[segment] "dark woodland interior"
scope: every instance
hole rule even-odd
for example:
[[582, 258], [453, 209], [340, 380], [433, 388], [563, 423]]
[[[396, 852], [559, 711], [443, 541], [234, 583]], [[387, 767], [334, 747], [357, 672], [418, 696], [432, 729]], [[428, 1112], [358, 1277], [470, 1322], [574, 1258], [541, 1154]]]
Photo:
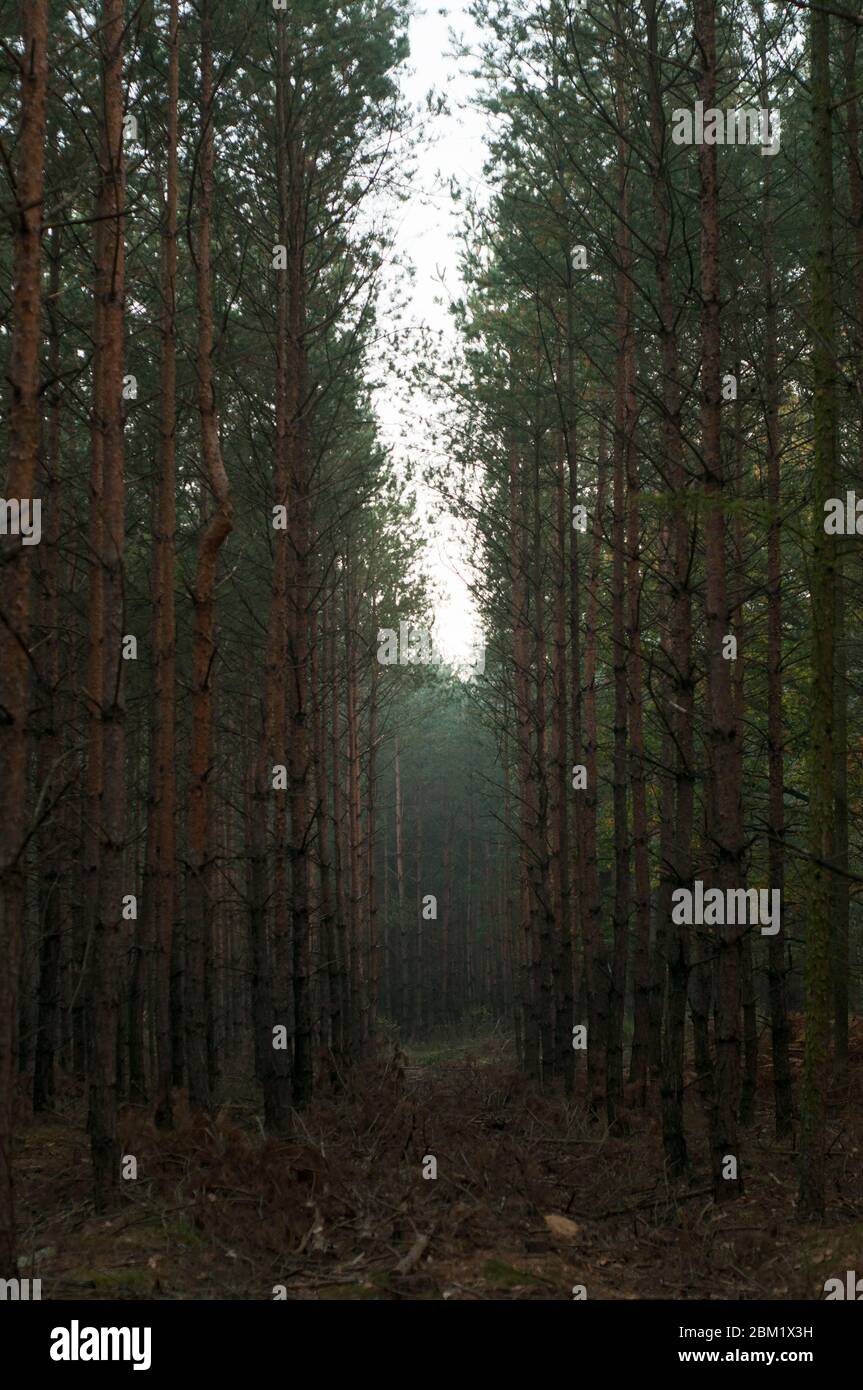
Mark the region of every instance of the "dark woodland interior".
[[[863, 950], [863, 172], [861, 0], [480, 0], [425, 15], [403, 0], [4, 0], [0, 5], [0, 355], [2, 366], [0, 545], [0, 1282], [6, 1298], [97, 1300], [806, 1300], [863, 1294]], [[481, 176], [465, 181], [452, 161], [474, 127], [482, 132]], [[399, 228], [424, 206], [429, 230], [408, 249]], [[416, 285], [434, 285], [442, 328], [419, 308]], [[433, 284], [445, 225], [456, 271]], [[464, 597], [458, 618], [442, 599], [445, 568]], [[422, 40], [453, 27], [439, 54]]]

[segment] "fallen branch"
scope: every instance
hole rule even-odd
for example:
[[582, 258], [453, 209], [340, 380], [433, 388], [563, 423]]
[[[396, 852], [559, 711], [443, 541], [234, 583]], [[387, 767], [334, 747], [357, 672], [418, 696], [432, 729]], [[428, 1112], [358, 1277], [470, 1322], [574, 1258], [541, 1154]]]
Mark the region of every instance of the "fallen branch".
[[419, 1235], [410, 1250], [396, 1266], [395, 1273], [399, 1275], [408, 1275], [425, 1253], [429, 1246], [431, 1239], [430, 1235]]

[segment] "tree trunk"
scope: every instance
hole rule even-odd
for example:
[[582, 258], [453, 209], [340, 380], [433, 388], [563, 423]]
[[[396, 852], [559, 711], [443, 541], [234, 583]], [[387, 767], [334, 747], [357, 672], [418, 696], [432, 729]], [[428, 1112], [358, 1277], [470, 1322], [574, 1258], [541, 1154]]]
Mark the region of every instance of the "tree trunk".
[[[376, 839], [375, 819], [376, 795], [377, 691], [378, 664], [373, 661], [369, 697], [369, 745], [367, 779], [366, 817], [369, 954], [368, 969], [367, 1015], [363, 1032], [366, 1042], [373, 1042], [376, 1031], [380, 968], [379, 924], [378, 920], [376, 863], [375, 859]], [[372, 608], [372, 628], [376, 631], [376, 613]]]
[[[272, 926], [266, 953], [270, 963], [269, 1002], [275, 1010], [273, 1025], [292, 1026], [291, 954], [288, 875], [288, 787], [274, 787], [274, 768], [287, 767], [287, 653], [290, 481], [290, 458], [297, 406], [296, 364], [289, 344], [291, 291], [286, 267], [276, 274], [275, 359], [275, 432], [272, 487], [273, 563], [270, 604], [266, 636], [263, 690], [263, 716], [266, 757], [259, 766], [262, 780], [257, 795], [266, 826], [272, 804], [272, 892], [263, 911]], [[276, 179], [278, 206], [278, 243], [287, 249], [290, 233], [287, 106], [288, 88], [286, 20], [278, 19], [275, 83], [277, 132]], [[293, 1068], [292, 1052], [277, 1050], [270, 1068], [271, 1123], [281, 1130], [288, 1122], [282, 1110]], [[268, 875], [265, 866], [262, 871], [265, 883]]]
[[[584, 987], [588, 1009], [588, 1105], [592, 1114], [598, 1115], [606, 1100], [607, 1055], [610, 981], [601, 920], [602, 905], [597, 860], [598, 752], [596, 676], [598, 657], [599, 594], [601, 565], [602, 515], [605, 507], [607, 452], [605, 423], [602, 415], [599, 428], [596, 508], [594, 514], [585, 627], [584, 689], [584, 764], [586, 771], [582, 825], [582, 873], [584, 886], [582, 911], [585, 963]], [[570, 503], [576, 505], [577, 495], [571, 476]]]
[[[0, 705], [5, 713], [0, 726], [0, 774], [4, 791], [4, 813], [0, 821], [0, 1121], [0, 1277], [16, 1277], [15, 1230], [11, 1164], [18, 976], [22, 951], [25, 906], [24, 851], [29, 828], [27, 785], [28, 752], [30, 585], [34, 550], [13, 537], [3, 541], [0, 640]], [[47, 81], [48, 0], [34, 0], [23, 7], [21, 108], [14, 235], [12, 339], [8, 376], [12, 388], [9, 415], [9, 455], [4, 496], [33, 501], [39, 442], [40, 271]]]
[[234, 505], [222, 459], [212, 363], [214, 340], [211, 275], [211, 224], [214, 177], [214, 99], [211, 0], [201, 0], [200, 140], [198, 203], [198, 231], [195, 254], [198, 313], [197, 390], [204, 478], [212, 493], [213, 509], [199, 542], [193, 593], [194, 614], [191, 734], [188, 795], [189, 801], [187, 842], [186, 1023], [189, 1099], [191, 1107], [207, 1111], [211, 1105], [206, 1043], [205, 977], [208, 967], [208, 871], [212, 834], [211, 790], [213, 674], [216, 652], [214, 598], [219, 552], [232, 529]]
[[[614, 690], [612, 783], [613, 787], [614, 861], [613, 952], [609, 1014], [607, 1108], [609, 1125], [613, 1125], [623, 1096], [623, 1028], [627, 969], [630, 902], [630, 859], [627, 802], [627, 729], [628, 655], [625, 626], [626, 476], [634, 422], [632, 393], [634, 366], [632, 293], [627, 144], [622, 132], [618, 138], [618, 174], [616, 238], [617, 282], [617, 307], [613, 477], [612, 661]], [[627, 114], [620, 75], [617, 87], [617, 117], [619, 131], [625, 130]], [[618, 34], [618, 71], [623, 63], [623, 36]]]
[[261, 748], [256, 765], [251, 770], [245, 808], [249, 940], [252, 1010], [256, 1071], [263, 1090], [264, 1104], [264, 1126], [268, 1134], [286, 1134], [290, 1125], [291, 1082], [288, 1050], [274, 1047], [273, 1026], [288, 1026], [275, 1014], [273, 1001], [271, 959], [267, 938], [267, 863], [266, 858], [267, 792], [267, 760], [263, 726], [260, 730]]
[[543, 1085], [548, 1084], [554, 1075], [557, 1049], [555, 1045], [554, 968], [555, 923], [553, 914], [549, 814], [549, 781], [547, 761], [547, 674], [548, 664], [545, 629], [545, 572], [540, 502], [541, 484], [537, 451], [532, 488], [533, 512], [530, 576], [532, 592], [531, 616], [535, 650], [536, 678], [533, 684], [532, 718], [534, 726], [535, 752], [531, 765], [534, 784], [533, 801], [535, 816], [534, 852], [531, 859], [532, 883], [539, 934], [540, 1034]]
[[[626, 527], [627, 533], [627, 683], [629, 746], [628, 762], [632, 804], [634, 879], [634, 910], [633, 975], [634, 1011], [630, 1079], [638, 1088], [638, 1104], [646, 1106], [650, 1023], [651, 963], [650, 955], [651, 909], [642, 681], [641, 604], [640, 515], [639, 494], [640, 487], [638, 453], [634, 432], [634, 398], [630, 403], [630, 423], [627, 448], [627, 476], [628, 498]], [[634, 351], [629, 380], [631, 389], [635, 378]]]
[[[312, 684], [317, 696], [314, 717], [314, 757], [316, 788], [316, 817], [320, 890], [320, 931], [325, 955], [328, 1015], [323, 1044], [334, 1052], [338, 1051], [337, 1041], [340, 1034], [340, 1011], [336, 932], [336, 916], [333, 894], [333, 873], [330, 849], [330, 833], [327, 752], [327, 684], [329, 671], [330, 636], [328, 632], [328, 606], [325, 599], [314, 652], [321, 653], [313, 663]], [[314, 667], [318, 663], [320, 667], [319, 680], [315, 680]]]
[[[765, 329], [765, 400], [769, 523], [767, 541], [767, 694], [769, 887], [784, 896], [784, 733], [782, 691], [783, 654], [782, 631], [782, 504], [780, 474], [779, 379], [777, 357], [777, 310], [774, 274], [774, 220], [772, 190], [772, 160], [763, 161], [763, 197]], [[790, 1060], [790, 1032], [787, 1008], [786, 980], [788, 969], [784, 929], [768, 938], [768, 974], [776, 1137], [783, 1138], [791, 1133], [793, 1121], [793, 1099]], [[767, 105], [767, 38], [761, 5], [759, 9], [759, 34], [762, 105]]]
[[568, 719], [566, 677], [566, 605], [567, 597], [566, 536], [568, 527], [564, 449], [558, 451], [555, 492], [557, 549], [555, 574], [552, 658], [552, 706], [554, 715], [552, 732], [554, 780], [553, 793], [555, 899], [557, 912], [556, 993], [556, 1040], [558, 1069], [563, 1078], [566, 1095], [571, 1095], [574, 1088], [574, 1052], [572, 1046], [573, 1014], [573, 951], [569, 817], [568, 799], [571, 793], [571, 773], [568, 763]]
[[830, 16], [825, 0], [813, 0], [810, 23], [812, 136], [813, 140], [812, 376], [813, 388], [813, 550], [810, 574], [812, 633], [812, 675], [809, 738], [809, 847], [812, 858], [806, 875], [806, 1028], [801, 1103], [801, 1151], [799, 1213], [805, 1219], [823, 1219], [826, 1205], [826, 1099], [830, 1082], [830, 986], [832, 897], [828, 864], [834, 848], [834, 653], [836, 540], [825, 533], [823, 503], [836, 493], [836, 379], [833, 286], [833, 194], [830, 66], [829, 62]]
[[354, 579], [350, 574], [345, 590], [347, 681], [348, 795], [350, 929], [349, 933], [348, 980], [350, 1053], [355, 1059], [361, 1052], [361, 1029], [363, 989], [362, 902], [361, 785], [359, 741], [358, 680], [356, 642], [357, 608], [354, 595]]
[[337, 661], [335, 634], [333, 630], [330, 646], [330, 666], [333, 682], [331, 734], [331, 753], [333, 812], [333, 858], [336, 906], [336, 949], [338, 1018], [334, 1022], [334, 1048], [338, 1059], [345, 1060], [349, 1050], [349, 1001], [348, 997], [349, 925], [350, 916], [347, 897], [346, 872], [348, 856], [345, 850], [344, 776], [341, 728], [341, 685]]
[[[705, 500], [705, 611], [707, 634], [707, 679], [708, 737], [713, 793], [709, 822], [713, 848], [712, 879], [720, 891], [740, 885], [743, 850], [736, 737], [730, 666], [723, 654], [724, 638], [730, 633], [726, 567], [723, 464], [721, 444], [721, 324], [719, 187], [716, 145], [702, 143], [699, 148], [701, 244], [700, 288], [702, 309], [701, 442]], [[716, 1083], [710, 1117], [714, 1197], [717, 1202], [735, 1198], [742, 1190], [742, 1167], [737, 1135], [740, 1077], [740, 949], [741, 927], [721, 926], [715, 939], [716, 967]], [[706, 110], [716, 106], [717, 70], [714, 0], [696, 0], [696, 40], [702, 60], [697, 90]], [[727, 1158], [736, 1159], [736, 1178], [723, 1178]]]
[[40, 675], [42, 713], [38, 741], [37, 784], [50, 809], [40, 826], [38, 845], [39, 881], [39, 960], [38, 1015], [34, 1062], [33, 1105], [36, 1112], [53, 1108], [55, 1093], [55, 1062], [60, 984], [61, 935], [66, 924], [66, 870], [69, 848], [64, 839], [66, 816], [58, 809], [64, 766], [64, 741], [59, 694], [61, 675], [61, 629], [60, 606], [61, 563], [60, 546], [62, 528], [60, 474], [60, 337], [56, 303], [60, 292], [60, 227], [54, 227], [51, 234], [50, 273], [48, 299], [49, 342], [48, 365], [50, 388], [47, 438], [42, 469], [43, 508], [46, 514], [46, 544], [41, 547], [39, 571], [40, 591], [39, 612], [44, 641]]
[[[660, 900], [670, 904], [675, 887], [689, 887], [692, 877], [691, 851], [694, 804], [694, 678], [692, 666], [691, 569], [692, 549], [687, 511], [687, 477], [684, 463], [677, 336], [671, 260], [671, 229], [673, 224], [659, 55], [656, 0], [646, 0], [648, 73], [652, 164], [652, 202], [655, 232], [654, 248], [660, 319], [664, 444], [673, 499], [669, 544], [669, 641], [670, 673], [667, 706], [663, 716], [674, 751], [673, 771], [674, 789], [670, 804], [674, 825], [669, 862], [663, 861]], [[683, 1123], [683, 1080], [686, 1006], [689, 969], [688, 941], [684, 930], [671, 919], [670, 911], [665, 927], [665, 964], [667, 976], [666, 1024], [662, 1053], [662, 1118], [665, 1161], [670, 1177], [680, 1176], [686, 1168], [687, 1154]]]
[[[833, 968], [834, 1055], [835, 1080], [838, 1088], [846, 1088], [848, 1082], [850, 954], [849, 950], [850, 884], [847, 875], [849, 862], [848, 747], [848, 642], [846, 632], [846, 549], [840, 542], [837, 548], [835, 575], [836, 616], [834, 746], [835, 774], [834, 798], [835, 802], [834, 859], [837, 870], [832, 884], [834, 933]], [[847, 164], [850, 201], [850, 219], [854, 241], [854, 291], [855, 313], [852, 340], [857, 367], [858, 415], [858, 463], [863, 450], [863, 321], [860, 316], [863, 305], [863, 172], [860, 161], [859, 110], [856, 88], [858, 29], [849, 23], [845, 39], [845, 67]], [[837, 479], [841, 494], [845, 479]]]
[[174, 590], [176, 539], [176, 334], [179, 59], [179, 0], [172, 0], [169, 19], [168, 138], [166, 192], [162, 242], [162, 359], [161, 364], [160, 479], [155, 559], [158, 608], [154, 626], [157, 642], [154, 654], [156, 717], [155, 741], [156, 777], [155, 930], [155, 1025], [157, 1066], [155, 1118], [158, 1126], [169, 1127], [173, 1124], [171, 1088], [172, 1076], [170, 1005], [170, 979], [176, 891], [176, 632]]
[[520, 848], [520, 889], [524, 971], [522, 985], [525, 1015], [525, 1064], [528, 1075], [540, 1081], [540, 994], [535, 967], [535, 925], [536, 903], [531, 887], [532, 864], [535, 859], [534, 839], [535, 829], [534, 788], [532, 773], [531, 732], [528, 695], [529, 667], [525, 582], [523, 559], [526, 548], [523, 532], [520, 469], [517, 448], [510, 445], [510, 585], [518, 740], [518, 793], [521, 809], [519, 830]]
[[119, 1154], [116, 1130], [117, 1106], [116, 1084], [119, 971], [122, 899], [124, 895], [125, 783], [125, 719], [122, 644], [124, 620], [124, 465], [123, 342], [125, 247], [125, 174], [123, 152], [123, 43], [125, 24], [123, 0], [104, 0], [100, 33], [104, 99], [98, 215], [105, 234], [97, 240], [96, 289], [100, 308], [95, 368], [97, 424], [101, 434], [102, 475], [101, 578], [104, 631], [101, 718], [102, 770], [98, 904], [91, 954], [91, 1019], [99, 1022], [90, 1028], [88, 1129], [90, 1133], [96, 1210], [106, 1210], [119, 1180]]

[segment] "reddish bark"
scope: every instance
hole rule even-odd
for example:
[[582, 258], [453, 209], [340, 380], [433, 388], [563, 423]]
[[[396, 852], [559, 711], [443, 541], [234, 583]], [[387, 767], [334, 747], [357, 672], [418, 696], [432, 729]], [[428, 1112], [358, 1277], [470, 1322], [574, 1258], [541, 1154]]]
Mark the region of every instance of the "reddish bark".
[[[30, 585], [33, 549], [13, 537], [4, 542], [2, 587], [0, 596], [0, 770], [6, 803], [0, 826], [0, 1054], [0, 1276], [15, 1277], [15, 1230], [11, 1164], [18, 974], [21, 959], [25, 896], [22, 856], [28, 833], [27, 759], [28, 754]], [[4, 496], [33, 501], [39, 442], [40, 271], [47, 83], [48, 0], [35, 0], [23, 7], [20, 130], [14, 234], [12, 340], [8, 375], [11, 386], [9, 417], [9, 455]]]
[[171, 1084], [170, 976], [176, 889], [176, 632], [174, 590], [176, 539], [176, 331], [179, 53], [179, 0], [172, 0], [169, 19], [168, 142], [164, 219], [162, 239], [162, 324], [160, 476], [157, 532], [154, 558], [158, 591], [154, 619], [155, 770], [157, 827], [155, 837], [155, 1025], [157, 1064], [155, 1114], [158, 1125], [168, 1126], [172, 1123]]

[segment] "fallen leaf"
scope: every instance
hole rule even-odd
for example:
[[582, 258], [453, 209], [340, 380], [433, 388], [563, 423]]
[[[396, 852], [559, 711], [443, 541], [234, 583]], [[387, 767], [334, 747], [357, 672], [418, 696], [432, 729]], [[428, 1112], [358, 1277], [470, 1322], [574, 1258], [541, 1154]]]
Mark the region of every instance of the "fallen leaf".
[[581, 1235], [581, 1227], [569, 1218], [555, 1214], [546, 1214], [543, 1219], [551, 1233], [561, 1239], [573, 1239]]

